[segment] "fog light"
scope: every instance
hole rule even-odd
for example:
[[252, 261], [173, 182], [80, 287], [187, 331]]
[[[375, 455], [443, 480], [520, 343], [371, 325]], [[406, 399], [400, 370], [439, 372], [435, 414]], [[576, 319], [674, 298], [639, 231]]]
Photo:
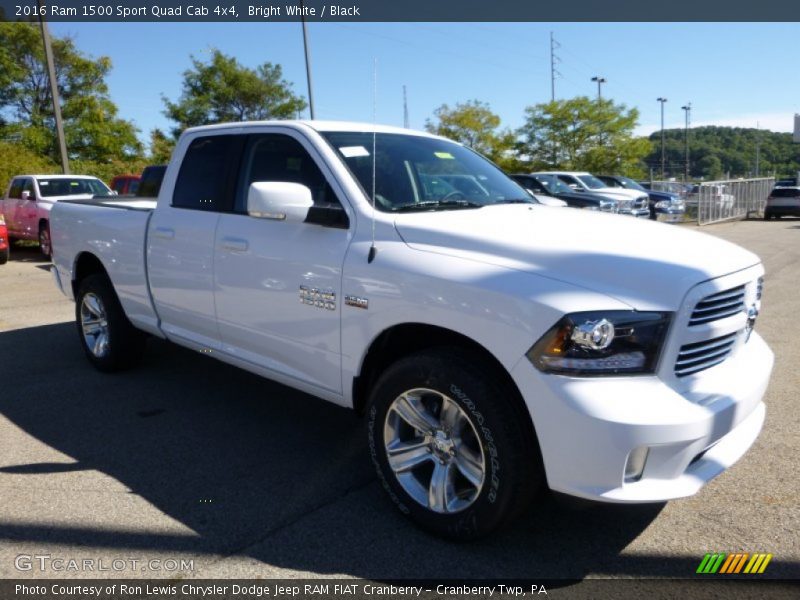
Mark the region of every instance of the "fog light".
[[641, 479], [649, 451], [649, 447], [643, 446], [635, 449], [629, 454], [625, 469], [624, 480], [627, 483], [635, 482]]

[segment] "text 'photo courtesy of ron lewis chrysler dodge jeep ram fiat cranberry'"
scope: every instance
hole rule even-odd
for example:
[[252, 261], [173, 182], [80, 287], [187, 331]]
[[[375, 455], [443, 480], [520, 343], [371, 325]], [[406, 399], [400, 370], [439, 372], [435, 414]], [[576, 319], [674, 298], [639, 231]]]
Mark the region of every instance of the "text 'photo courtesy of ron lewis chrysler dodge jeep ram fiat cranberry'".
[[597, 210], [577, 210], [538, 203], [530, 193], [473, 150], [441, 137], [392, 127], [327, 121], [267, 121], [194, 127], [181, 135], [156, 197], [59, 200], [50, 211], [49, 232], [56, 284], [75, 304], [77, 332], [88, 360], [103, 372], [132, 367], [144, 352], [148, 335], [167, 340], [359, 412], [364, 421], [363, 449], [392, 503], [422, 528], [458, 541], [483, 536], [511, 522], [546, 490], [610, 503], [648, 503], [689, 496], [740, 459], [757, 438], [765, 418], [764, 395], [773, 366], [773, 354], [754, 328], [760, 308], [764, 270], [759, 257], [729, 242], [684, 228]]

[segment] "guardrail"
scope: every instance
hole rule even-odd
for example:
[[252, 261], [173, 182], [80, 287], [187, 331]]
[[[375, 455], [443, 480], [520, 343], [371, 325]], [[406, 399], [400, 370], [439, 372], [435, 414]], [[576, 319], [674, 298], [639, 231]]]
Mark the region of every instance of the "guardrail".
[[763, 213], [766, 200], [774, 186], [775, 178], [754, 178], [748, 179], [725, 180], [704, 182], [695, 185], [666, 181], [654, 181], [650, 183], [653, 190], [673, 192], [679, 194], [686, 204], [686, 221], [695, 221], [701, 225], [736, 219], [744, 219], [751, 215]]
[[743, 219], [753, 214], [763, 213], [766, 200], [774, 186], [775, 178], [760, 178], [706, 182], [700, 184], [688, 194], [686, 198], [687, 214], [696, 213], [696, 218], [698, 225], [702, 225], [735, 219]]

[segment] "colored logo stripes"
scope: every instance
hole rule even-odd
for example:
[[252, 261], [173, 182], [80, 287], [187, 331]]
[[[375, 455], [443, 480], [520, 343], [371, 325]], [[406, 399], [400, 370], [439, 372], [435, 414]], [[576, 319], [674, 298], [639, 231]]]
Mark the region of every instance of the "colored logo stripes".
[[704, 556], [696, 571], [699, 574], [759, 574], [764, 573], [766, 568], [773, 556], [772, 554], [764, 553], [735, 553], [731, 554], [721, 553], [709, 553]]

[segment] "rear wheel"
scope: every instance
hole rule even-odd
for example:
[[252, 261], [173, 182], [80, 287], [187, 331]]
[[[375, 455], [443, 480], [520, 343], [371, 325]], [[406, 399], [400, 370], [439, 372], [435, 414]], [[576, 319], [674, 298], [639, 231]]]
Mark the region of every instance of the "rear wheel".
[[380, 377], [371, 394], [368, 416], [368, 440], [371, 457], [380, 481], [397, 508], [421, 527], [435, 534], [455, 540], [467, 540], [483, 536], [509, 523], [526, 508], [544, 479], [537, 445], [526, 414], [522, 419], [515, 405], [514, 393], [499, 378], [487, 373], [483, 365], [456, 349], [421, 352], [398, 361]]
[[84, 351], [90, 362], [99, 370], [106, 372], [122, 370], [135, 365], [141, 359], [145, 342], [145, 334], [135, 328], [126, 317], [108, 277], [103, 274], [95, 274], [87, 277], [81, 282], [76, 300], [76, 323]]
[[1, 250], [0, 251], [0, 264], [4, 264], [8, 262], [10, 254], [9, 246], [5, 248]]
[[41, 253], [47, 258], [50, 258], [52, 253], [52, 248], [49, 224], [49, 222], [45, 221], [40, 224], [38, 239]]

